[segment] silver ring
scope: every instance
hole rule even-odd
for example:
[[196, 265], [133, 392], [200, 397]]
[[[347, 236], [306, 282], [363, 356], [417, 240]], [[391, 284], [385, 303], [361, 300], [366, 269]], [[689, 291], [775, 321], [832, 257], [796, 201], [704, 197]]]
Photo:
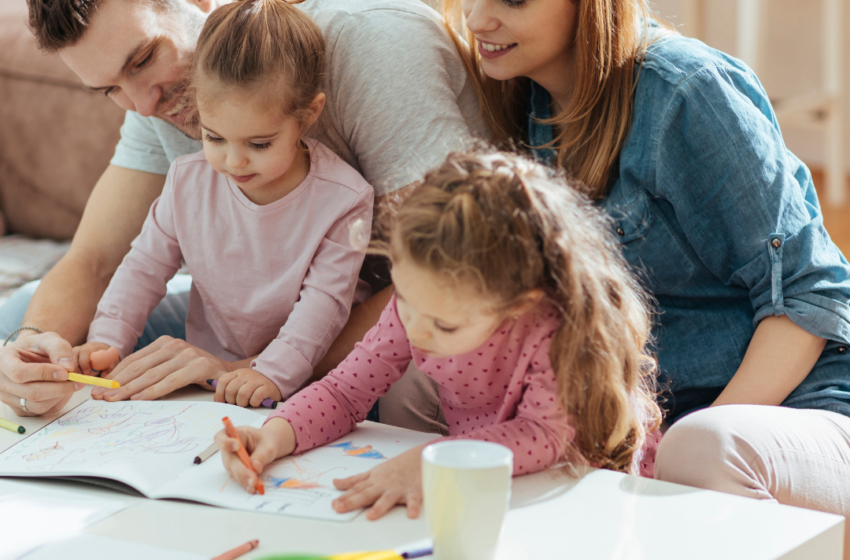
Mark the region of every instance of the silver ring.
[[31, 412], [27, 409], [26, 404], [26, 400], [25, 398], [21, 398], [20, 401], [20, 408], [26, 412]]

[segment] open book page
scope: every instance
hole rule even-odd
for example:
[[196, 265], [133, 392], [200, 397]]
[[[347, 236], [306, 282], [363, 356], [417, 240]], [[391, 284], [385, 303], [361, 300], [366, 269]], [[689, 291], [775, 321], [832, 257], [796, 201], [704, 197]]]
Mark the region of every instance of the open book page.
[[368, 471], [375, 466], [412, 448], [440, 437], [436, 434], [421, 433], [368, 424], [332, 443], [297, 456], [284, 458], [273, 463], [262, 473], [265, 495], [251, 495], [233, 481], [225, 471], [219, 458], [214, 457], [199, 466], [184, 472], [157, 493], [162, 497], [181, 498], [233, 509], [243, 510], [335, 521], [349, 521], [359, 513], [337, 514], [331, 506], [331, 502], [343, 493], [335, 489], [332, 482], [334, 478], [344, 478]]
[[193, 458], [213, 443], [214, 434], [223, 428], [222, 417], [230, 416], [234, 424], [260, 426], [265, 418], [257, 413], [236, 406], [210, 402], [138, 401], [109, 402], [90, 400], [80, 405], [0, 454], [0, 476], [87, 476], [113, 479], [131, 486], [149, 497], [157, 497], [157, 489], [176, 477], [184, 470], [193, 468]]

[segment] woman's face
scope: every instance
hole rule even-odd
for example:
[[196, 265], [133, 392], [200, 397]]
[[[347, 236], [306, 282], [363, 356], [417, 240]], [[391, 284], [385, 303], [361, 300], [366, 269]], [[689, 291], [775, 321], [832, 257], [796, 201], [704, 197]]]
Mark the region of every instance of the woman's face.
[[497, 80], [505, 80], [522, 76], [544, 83], [552, 80], [551, 76], [562, 76], [569, 71], [579, 3], [575, 0], [463, 0], [462, 5], [468, 27], [475, 37], [476, 43], [473, 47], [481, 54], [483, 71], [490, 77]]

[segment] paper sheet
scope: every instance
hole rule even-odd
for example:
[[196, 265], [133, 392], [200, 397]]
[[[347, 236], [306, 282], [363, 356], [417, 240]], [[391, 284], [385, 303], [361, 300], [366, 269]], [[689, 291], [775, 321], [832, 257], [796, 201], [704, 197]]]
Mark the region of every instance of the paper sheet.
[[[30, 485], [0, 480], [0, 560], [16, 560], [28, 552], [47, 543], [76, 535], [84, 528], [120, 511], [126, 506], [120, 501], [99, 498], [62, 490], [37, 488]], [[67, 558], [63, 554], [52, 558]]]
[[372, 425], [360, 428], [337, 441], [297, 456], [280, 459], [268, 467], [261, 475], [266, 490], [264, 496], [249, 494], [227, 475], [219, 461], [205, 463], [195, 471], [187, 471], [161, 491], [170, 496], [196, 500], [228, 508], [333, 521], [347, 521], [353, 519], [359, 511], [339, 515], [331, 506], [331, 502], [343, 493], [333, 488], [333, 478], [344, 478], [365, 472], [388, 459], [396, 456], [413, 447], [440, 437], [436, 434], [421, 433]]
[[171, 550], [145, 544], [141, 544], [94, 535], [80, 535], [75, 537], [43, 547], [25, 556], [22, 560], [153, 560], [209, 560], [209, 556]]

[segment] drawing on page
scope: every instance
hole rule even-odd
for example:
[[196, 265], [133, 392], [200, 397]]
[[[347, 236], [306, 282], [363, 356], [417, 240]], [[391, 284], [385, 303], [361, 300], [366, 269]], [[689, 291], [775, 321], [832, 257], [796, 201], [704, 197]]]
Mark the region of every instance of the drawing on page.
[[23, 456], [26, 461], [38, 461], [46, 458], [56, 453], [60, 452], [64, 449], [59, 446], [59, 442], [57, 442], [52, 446], [48, 446], [37, 451]]
[[143, 407], [131, 402], [121, 403], [108, 403], [90, 401], [73, 410], [49, 426], [16, 445], [13, 453], [4, 454], [0, 461], [9, 463], [21, 459], [26, 462], [28, 471], [50, 471], [70, 467], [101, 466], [111, 463], [137, 464], [141, 456], [184, 455], [192, 452], [205, 443], [219, 428], [220, 419], [209, 410], [194, 403], [145, 403]]
[[378, 451], [374, 450], [372, 445], [360, 446], [356, 446], [350, 441], [341, 443], [328, 445], [328, 447], [335, 448], [339, 448], [345, 451], [346, 454], [352, 457], [374, 459], [386, 459], [386, 456]]
[[268, 479], [271, 483], [268, 487], [273, 488], [298, 489], [312, 489], [321, 487], [322, 486], [315, 482], [308, 482], [297, 478], [291, 477], [278, 478], [273, 476], [269, 476]]

